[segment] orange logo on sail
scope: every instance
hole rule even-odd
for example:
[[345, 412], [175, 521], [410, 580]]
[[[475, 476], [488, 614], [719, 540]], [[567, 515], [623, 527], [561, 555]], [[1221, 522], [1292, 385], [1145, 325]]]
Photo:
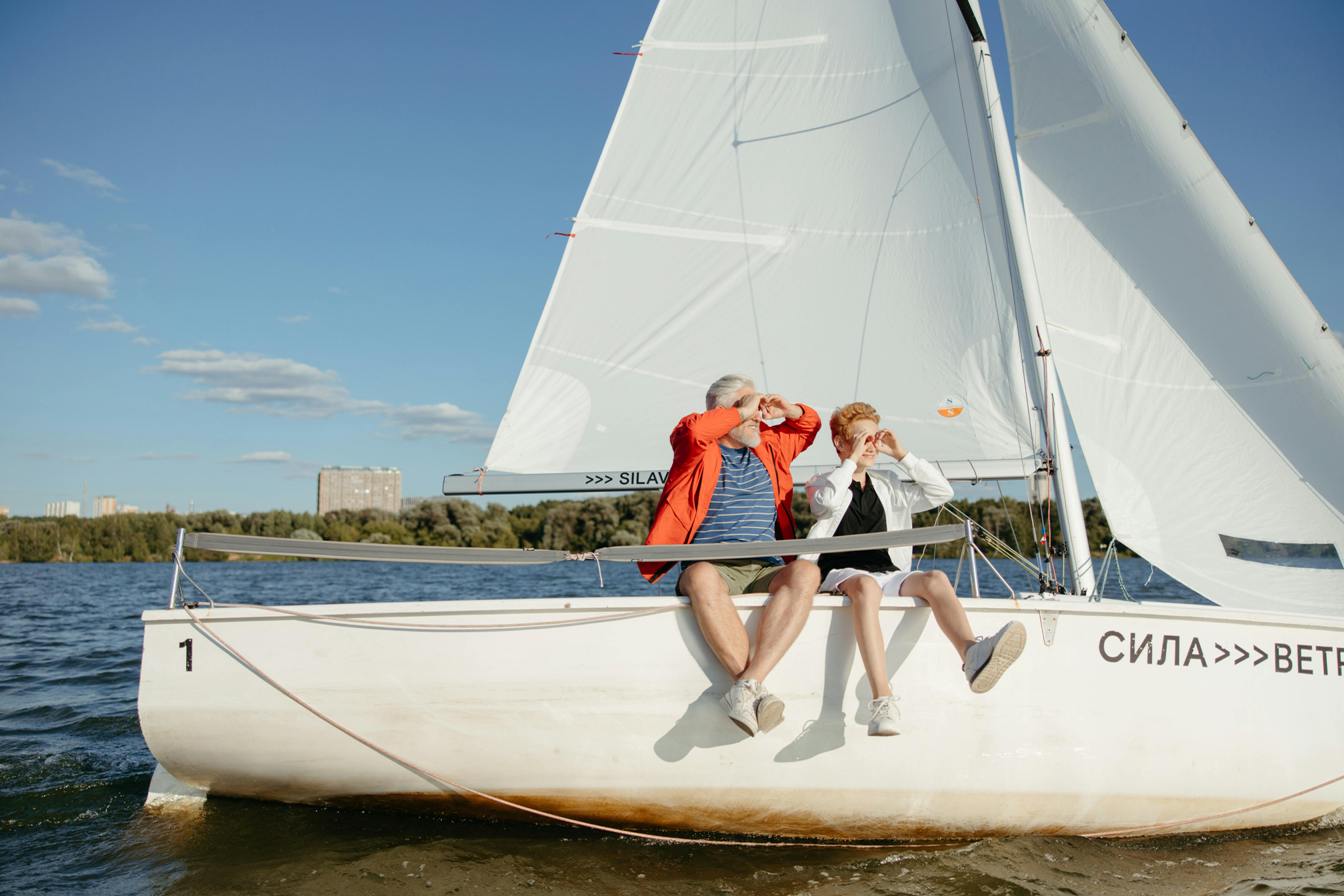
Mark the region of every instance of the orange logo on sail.
[[950, 419], [959, 416], [964, 410], [964, 403], [957, 399], [953, 398], [948, 398], [943, 401], [942, 405], [937, 408], [937, 412], [940, 416]]

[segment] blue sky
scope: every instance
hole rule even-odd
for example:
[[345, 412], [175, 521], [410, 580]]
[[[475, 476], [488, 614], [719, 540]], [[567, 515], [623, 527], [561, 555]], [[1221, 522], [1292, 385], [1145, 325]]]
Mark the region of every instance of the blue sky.
[[[39, 514], [45, 501], [106, 493], [143, 508], [313, 509], [317, 467], [329, 464], [398, 466], [408, 495], [434, 495], [443, 473], [467, 470], [483, 461], [564, 247], [544, 237], [576, 211], [627, 79], [631, 59], [610, 55], [642, 37], [652, 0], [564, 3], [117, 3], [0, 1], [0, 502], [16, 514]], [[1327, 321], [1344, 328], [1341, 202], [1344, 198], [1344, 61], [1329, 49], [1344, 39], [1344, 4], [1333, 0], [1112, 0], [1112, 9]], [[993, 1], [985, 9], [1003, 88], [1009, 84]]]

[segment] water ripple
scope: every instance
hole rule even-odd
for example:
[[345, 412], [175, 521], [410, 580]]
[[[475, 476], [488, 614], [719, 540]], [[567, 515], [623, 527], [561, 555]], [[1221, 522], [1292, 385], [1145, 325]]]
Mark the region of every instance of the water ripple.
[[[154, 762], [140, 737], [136, 706], [144, 608], [164, 605], [171, 568], [165, 564], [0, 566], [0, 617], [7, 621], [0, 643], [0, 892], [98, 893], [194, 892], [364, 893], [372, 888], [498, 894], [530, 889], [563, 894], [647, 890], [672, 894], [735, 893], [770, 896], [790, 894], [1077, 894], [1081, 896], [1174, 896], [1187, 893], [1256, 894], [1344, 894], [1344, 832], [1327, 824], [1292, 832], [1112, 843], [1063, 838], [989, 840], [932, 850], [893, 849], [869, 855], [827, 848], [758, 850], [660, 847], [554, 828], [211, 799], [198, 817], [142, 812], [141, 808]], [[202, 563], [192, 573], [210, 593], [229, 600], [300, 603], [592, 594], [596, 584], [592, 571], [573, 567], [538, 571], [339, 563]], [[669, 585], [649, 590], [630, 568], [609, 570], [608, 593], [668, 593]], [[1144, 598], [1188, 599], [1188, 593], [1158, 572]], [[1130, 560], [1126, 581], [1145, 581], [1148, 564]]]

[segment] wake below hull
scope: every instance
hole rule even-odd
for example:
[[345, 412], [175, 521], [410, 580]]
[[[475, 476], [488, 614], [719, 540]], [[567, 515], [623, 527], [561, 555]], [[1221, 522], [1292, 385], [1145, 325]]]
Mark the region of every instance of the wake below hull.
[[[1344, 780], [1282, 800], [1344, 773], [1344, 622], [1206, 607], [1044, 600], [966, 600], [974, 630], [986, 634], [1015, 619], [1028, 629], [1027, 651], [991, 693], [974, 696], [927, 608], [890, 598], [881, 613], [894, 689], [901, 699], [901, 735], [889, 738], [866, 737], [868, 684], [854, 646], [850, 611], [839, 598], [819, 597], [803, 633], [767, 683], [788, 704], [784, 724], [769, 734], [748, 738], [726, 719], [717, 701], [729, 681], [705, 646], [688, 607], [675, 598], [608, 598], [352, 604], [277, 608], [337, 618], [313, 621], [258, 608], [198, 608], [199, 628], [183, 610], [147, 611], [139, 706], [143, 735], [162, 768], [190, 791], [300, 803], [390, 806], [424, 811], [524, 816], [442, 781], [555, 814], [616, 826], [824, 839], [918, 839], [1005, 834], [1090, 834], [1183, 822], [1161, 832], [1247, 828], [1305, 822], [1344, 807]], [[223, 649], [217, 638], [325, 715], [415, 767], [398, 764], [319, 719]], [[763, 596], [738, 600], [750, 629], [757, 623]], [[186, 671], [186, 639], [192, 639], [192, 669]]]

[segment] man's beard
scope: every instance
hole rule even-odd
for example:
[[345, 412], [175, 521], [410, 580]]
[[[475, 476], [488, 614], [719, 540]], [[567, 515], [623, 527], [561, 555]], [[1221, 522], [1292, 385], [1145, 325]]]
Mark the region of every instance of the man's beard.
[[754, 426], [749, 423], [743, 423], [729, 431], [729, 436], [746, 447], [753, 448], [760, 444], [761, 438], [759, 427], [758, 425]]

